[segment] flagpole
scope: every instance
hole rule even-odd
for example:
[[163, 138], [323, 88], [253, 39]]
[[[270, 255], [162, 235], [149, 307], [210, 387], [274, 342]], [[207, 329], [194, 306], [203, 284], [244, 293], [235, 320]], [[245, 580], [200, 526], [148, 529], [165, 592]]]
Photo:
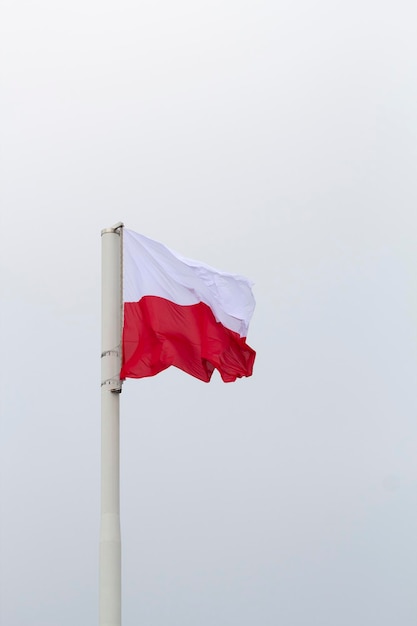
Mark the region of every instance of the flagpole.
[[101, 513], [99, 575], [99, 626], [121, 626], [121, 545], [120, 522], [119, 471], [119, 411], [121, 384], [119, 376], [121, 359], [122, 293], [122, 222], [101, 231], [102, 246], [102, 333], [101, 356]]

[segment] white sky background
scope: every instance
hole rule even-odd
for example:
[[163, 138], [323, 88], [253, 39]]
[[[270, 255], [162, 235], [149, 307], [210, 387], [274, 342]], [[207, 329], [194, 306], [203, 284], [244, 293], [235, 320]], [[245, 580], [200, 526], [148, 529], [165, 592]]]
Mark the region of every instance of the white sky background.
[[417, 157], [417, 10], [412, 0], [344, 2], [317, 1], [107, 2], [73, 0], [68, 3], [3, 0], [0, 16], [1, 92], [1, 275], [0, 568], [0, 626], [68, 626], [98, 623], [99, 444], [100, 440], [100, 230], [122, 220], [130, 228], [160, 240], [182, 254], [254, 279], [257, 305], [248, 340], [258, 353], [254, 377], [225, 386], [216, 375], [208, 386], [172, 368], [153, 379], [126, 382], [122, 396], [122, 442], [123, 621], [125, 625], [238, 626], [415, 626], [417, 619], [417, 461], [416, 390], [417, 367], [416, 173]]

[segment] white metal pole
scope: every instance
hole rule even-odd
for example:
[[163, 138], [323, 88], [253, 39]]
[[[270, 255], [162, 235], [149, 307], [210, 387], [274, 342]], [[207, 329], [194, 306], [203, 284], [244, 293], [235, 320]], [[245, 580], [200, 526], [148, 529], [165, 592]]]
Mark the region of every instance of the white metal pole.
[[121, 327], [122, 313], [121, 272], [122, 230], [123, 224], [119, 223], [112, 227], [102, 231], [102, 326], [101, 383], [101, 513], [99, 581], [99, 626], [121, 626], [121, 547], [120, 524], [119, 472], [119, 403], [121, 388], [121, 382], [119, 377], [121, 358]]

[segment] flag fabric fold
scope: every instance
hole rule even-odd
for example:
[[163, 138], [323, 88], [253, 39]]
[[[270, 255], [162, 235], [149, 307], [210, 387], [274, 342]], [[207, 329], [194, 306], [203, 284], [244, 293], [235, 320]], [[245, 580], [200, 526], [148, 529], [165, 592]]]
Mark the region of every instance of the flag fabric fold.
[[185, 258], [161, 244], [135, 232], [123, 229], [123, 302], [122, 365], [120, 378], [140, 378], [155, 375], [172, 365], [205, 382], [209, 382], [215, 368], [219, 371], [224, 382], [231, 382], [242, 376], [251, 376], [256, 353], [246, 342], [248, 328], [255, 304], [249, 280], [243, 277], [219, 271], [203, 263]]

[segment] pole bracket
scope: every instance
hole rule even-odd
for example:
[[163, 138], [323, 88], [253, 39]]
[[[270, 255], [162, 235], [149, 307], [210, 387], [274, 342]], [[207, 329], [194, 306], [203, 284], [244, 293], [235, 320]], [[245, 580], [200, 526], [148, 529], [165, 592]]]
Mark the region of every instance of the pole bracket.
[[123, 382], [119, 379], [115, 378], [105, 379], [101, 384], [101, 388], [104, 388], [112, 392], [117, 393], [121, 393], [122, 391], [122, 386]]
[[107, 356], [114, 356], [119, 357], [120, 355], [120, 353], [118, 349], [109, 349], [111, 350], [107, 350], [101, 353], [101, 358], [103, 358]]

